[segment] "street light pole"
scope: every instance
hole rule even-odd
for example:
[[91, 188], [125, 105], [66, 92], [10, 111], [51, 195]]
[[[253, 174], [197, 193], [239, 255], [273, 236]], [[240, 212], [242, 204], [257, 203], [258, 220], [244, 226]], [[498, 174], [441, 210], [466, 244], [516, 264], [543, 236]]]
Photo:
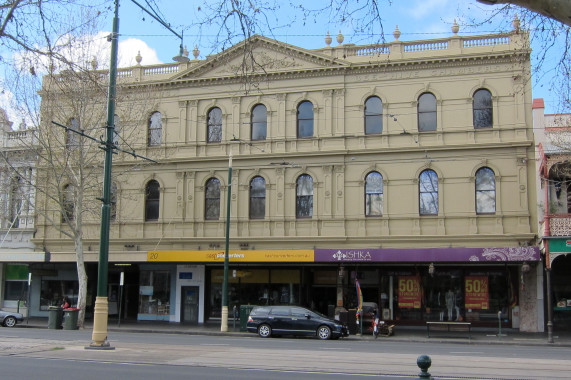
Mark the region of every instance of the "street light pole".
[[229, 155], [228, 172], [228, 183], [226, 227], [225, 245], [224, 268], [223, 278], [222, 295], [221, 325], [221, 332], [225, 332], [228, 331], [228, 287], [229, 253], [229, 244], [231, 205], [232, 162], [232, 154], [231, 151]]
[[108, 299], [107, 295], [108, 275], [108, 262], [109, 240], [111, 197], [111, 182], [112, 160], [114, 141], [114, 117], [115, 111], [118, 41], [119, 21], [118, 16], [119, 0], [115, 0], [115, 11], [113, 21], [113, 30], [111, 36], [111, 52], [109, 76], [106, 136], [106, 142], [103, 148], [105, 152], [102, 207], [102, 216], [100, 232], [97, 293], [94, 310], [94, 319], [92, 337], [92, 344], [86, 348], [113, 349], [107, 340], [108, 330]]

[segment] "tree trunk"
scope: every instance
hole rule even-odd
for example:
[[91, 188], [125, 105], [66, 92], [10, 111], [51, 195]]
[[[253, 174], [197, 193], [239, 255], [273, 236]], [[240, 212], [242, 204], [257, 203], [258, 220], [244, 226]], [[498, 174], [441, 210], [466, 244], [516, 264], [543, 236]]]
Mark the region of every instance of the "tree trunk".
[[87, 286], [87, 282], [88, 278], [86, 273], [83, 252], [82, 236], [76, 236], [75, 240], [76, 260], [77, 271], [79, 287], [77, 307], [80, 309], [78, 316], [78, 325], [80, 329], [83, 329], [84, 325], [86, 306]]

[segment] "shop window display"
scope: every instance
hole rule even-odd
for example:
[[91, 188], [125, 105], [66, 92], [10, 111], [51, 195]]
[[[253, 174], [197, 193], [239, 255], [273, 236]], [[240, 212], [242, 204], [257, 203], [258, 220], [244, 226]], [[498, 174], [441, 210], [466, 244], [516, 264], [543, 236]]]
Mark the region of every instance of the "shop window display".
[[[497, 324], [498, 312], [501, 311], [503, 322], [511, 320], [511, 308], [517, 304], [518, 281], [516, 268], [490, 269], [486, 268], [454, 269], [442, 266], [428, 274], [428, 267], [415, 270], [400, 270], [396, 268], [378, 269], [378, 280], [367, 279], [367, 271], [358, 271], [364, 302], [376, 302], [379, 306], [378, 315], [384, 320], [395, 320], [404, 323], [418, 324], [427, 321], [466, 321], [485, 324], [490, 323]], [[356, 308], [356, 303], [354, 286], [347, 279], [345, 283], [344, 306], [349, 309]], [[319, 290], [319, 284], [312, 290]], [[372, 275], [376, 271], [369, 271]]]
[[170, 315], [170, 271], [141, 271], [140, 274], [139, 301], [139, 314]]
[[40, 305], [40, 310], [45, 311], [49, 310], [49, 306], [60, 306], [64, 297], [67, 299], [72, 306], [77, 305], [78, 293], [79, 286], [78, 285], [78, 281], [58, 280], [42, 280], [41, 282]]
[[[299, 293], [300, 271], [295, 269], [282, 269], [278, 270], [260, 269], [231, 269], [228, 281], [228, 294], [229, 308], [231, 311], [235, 305], [238, 310], [241, 305], [286, 305], [291, 304], [295, 305], [299, 303], [298, 297]], [[211, 270], [210, 313], [210, 317], [219, 318], [221, 313], [221, 302], [223, 273], [222, 269]]]

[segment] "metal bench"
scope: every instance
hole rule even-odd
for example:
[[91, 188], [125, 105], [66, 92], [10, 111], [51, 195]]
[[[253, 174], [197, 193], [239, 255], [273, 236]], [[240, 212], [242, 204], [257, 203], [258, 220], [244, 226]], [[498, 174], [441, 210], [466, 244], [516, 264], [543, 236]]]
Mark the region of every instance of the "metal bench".
[[427, 331], [427, 338], [430, 338], [430, 333], [431, 327], [433, 330], [446, 331], [467, 331], [469, 339], [471, 339], [471, 322], [455, 322], [449, 321], [451, 322], [439, 321], [426, 321]]

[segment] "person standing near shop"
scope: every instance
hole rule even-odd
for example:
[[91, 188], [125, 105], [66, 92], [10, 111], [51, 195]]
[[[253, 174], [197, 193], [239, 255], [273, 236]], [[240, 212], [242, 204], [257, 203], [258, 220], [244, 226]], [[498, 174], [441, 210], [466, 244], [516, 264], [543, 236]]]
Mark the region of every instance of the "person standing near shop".
[[61, 308], [65, 309], [70, 308], [71, 305], [70, 304], [67, 298], [68, 297], [64, 297], [62, 301]]

